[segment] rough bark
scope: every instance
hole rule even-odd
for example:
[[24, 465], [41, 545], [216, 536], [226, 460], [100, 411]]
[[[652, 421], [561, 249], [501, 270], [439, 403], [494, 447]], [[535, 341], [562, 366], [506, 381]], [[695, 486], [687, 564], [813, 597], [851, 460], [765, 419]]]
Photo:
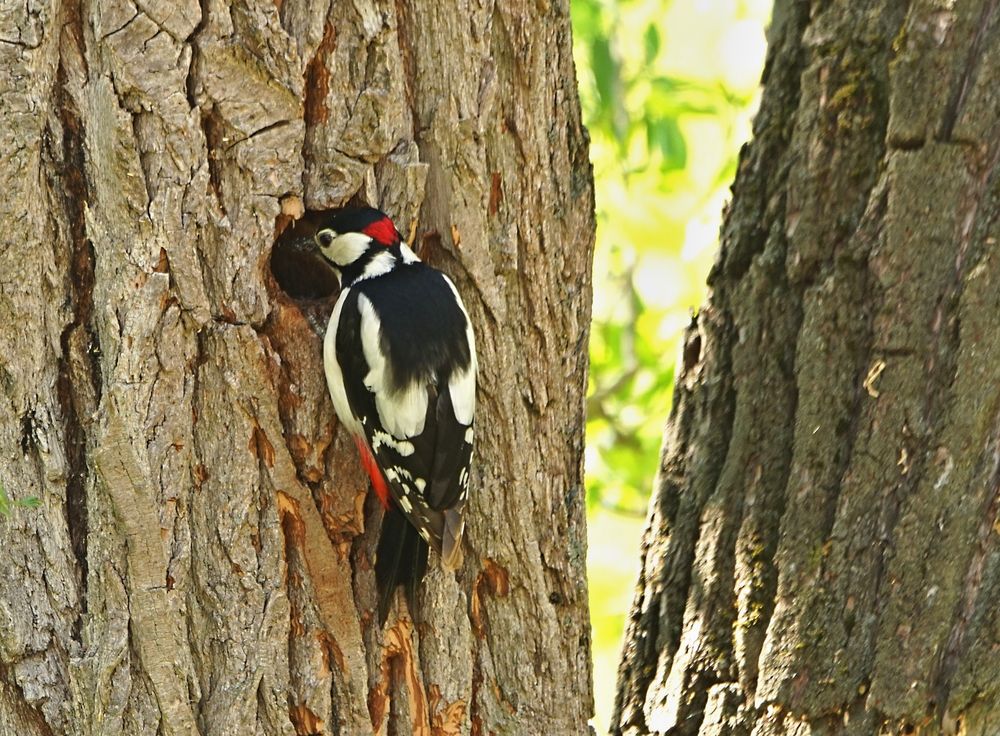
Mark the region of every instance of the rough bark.
[[1000, 255], [997, 248], [1000, 183], [1000, 7], [996, 0], [964, 2], [810, 2], [778, 0], [774, 11], [762, 104], [751, 145], [744, 150], [725, 223], [721, 254], [710, 278], [711, 298], [690, 327], [643, 544], [641, 575], [627, 630], [613, 730], [617, 733], [724, 734], [995, 734], [1000, 732], [1000, 525]]
[[[567, 1], [426, 3], [415, 0], [280, 0], [0, 1], [0, 317], [0, 480], [13, 498], [39, 497], [42, 505], [0, 521], [0, 734], [126, 734], [576, 733], [584, 730], [591, 710], [582, 453], [593, 231], [592, 184], [574, 79]], [[332, 305], [328, 283], [271, 253], [294, 218], [353, 199], [383, 205], [426, 258], [456, 280], [478, 333], [480, 368], [477, 450], [465, 566], [454, 576], [433, 565], [414, 616], [402, 607], [383, 632], [373, 621], [372, 549], [378, 518], [350, 443], [336, 425], [322, 375], [320, 330]]]

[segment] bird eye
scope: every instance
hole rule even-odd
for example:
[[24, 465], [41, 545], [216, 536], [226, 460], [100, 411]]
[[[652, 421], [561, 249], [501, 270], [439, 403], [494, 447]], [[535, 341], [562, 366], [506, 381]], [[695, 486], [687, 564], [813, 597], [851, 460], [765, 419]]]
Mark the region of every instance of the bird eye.
[[333, 241], [337, 236], [337, 233], [330, 229], [323, 229], [317, 233], [315, 237], [317, 244], [321, 247], [327, 247], [331, 245]]

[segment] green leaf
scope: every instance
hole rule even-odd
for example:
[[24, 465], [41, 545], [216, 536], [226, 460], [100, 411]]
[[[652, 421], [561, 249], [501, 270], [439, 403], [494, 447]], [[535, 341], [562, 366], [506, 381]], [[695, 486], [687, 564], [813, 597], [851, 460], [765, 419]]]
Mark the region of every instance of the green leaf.
[[683, 170], [687, 162], [687, 150], [685, 141], [676, 118], [668, 117], [647, 119], [647, 143], [651, 152], [659, 152], [661, 159], [661, 169], [665, 171]]
[[683, 114], [698, 115], [719, 115], [727, 105], [721, 98], [717, 89], [695, 81], [663, 76], [658, 76], [650, 81], [650, 92], [647, 104], [647, 115], [656, 114], [663, 116], [676, 117]]
[[652, 63], [658, 55], [661, 47], [661, 40], [658, 28], [652, 23], [647, 26], [644, 36], [644, 50], [645, 64], [648, 65]]
[[684, 86], [685, 82], [676, 78], [660, 76], [653, 78], [650, 82], [652, 93], [654, 95], [670, 99], [678, 95]]
[[612, 54], [608, 38], [603, 35], [596, 35], [593, 39], [591, 46], [591, 62], [601, 108], [600, 112], [609, 127], [614, 115], [615, 99], [615, 88], [619, 82], [619, 67]]

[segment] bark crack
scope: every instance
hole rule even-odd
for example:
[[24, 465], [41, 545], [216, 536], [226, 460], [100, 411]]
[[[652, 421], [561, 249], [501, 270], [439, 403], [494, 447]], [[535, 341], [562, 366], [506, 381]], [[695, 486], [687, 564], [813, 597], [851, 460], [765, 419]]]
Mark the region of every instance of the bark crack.
[[969, 46], [967, 57], [961, 73], [956, 83], [952, 85], [952, 93], [943, 115], [940, 129], [937, 138], [940, 142], [953, 142], [954, 129], [959, 115], [964, 107], [968, 93], [974, 81], [984, 55], [983, 42], [992, 26], [1000, 0], [989, 0], [984, 3], [972, 42]]
[[[942, 722], [945, 718], [954, 675], [964, 652], [966, 630], [975, 613], [988, 556], [995, 545], [997, 520], [1000, 515], [1000, 431], [998, 421], [999, 417], [995, 416], [991, 424], [995, 429], [985, 451], [993, 465], [987, 486], [990, 490], [984, 500], [974, 549], [968, 564], [952, 627], [939, 661], [930, 679]], [[968, 252], [976, 235], [975, 218], [982, 209], [993, 213], [992, 207], [982, 207], [986, 192], [995, 190], [1000, 154], [999, 148], [985, 168], [977, 192], [969, 198], [971, 211], [968, 217], [968, 231], [961, 241], [955, 267], [956, 293], [954, 300], [954, 311], [958, 310], [965, 273], [971, 272], [983, 257], [979, 249], [972, 253], [971, 263], [966, 264]], [[959, 322], [956, 316], [953, 339], [948, 351], [953, 354], [958, 352], [960, 340]], [[982, 229], [983, 233], [992, 231], [998, 217], [994, 213]], [[957, 378], [953, 369], [949, 389]]]
[[64, 422], [64, 441], [68, 470], [66, 485], [66, 506], [67, 526], [80, 577], [80, 602], [79, 615], [74, 622], [74, 636], [80, 641], [83, 618], [87, 612], [88, 481], [90, 473], [87, 460], [87, 431], [85, 426], [100, 401], [102, 389], [99, 340], [92, 320], [95, 254], [86, 232], [85, 209], [90, 195], [85, 173], [84, 131], [81, 118], [70, 91], [66, 54], [74, 54], [83, 59], [82, 39], [83, 35], [79, 4], [68, 3], [65, 8], [54, 96], [62, 134], [61, 149], [55, 157], [59, 163], [57, 171], [58, 187], [69, 226], [70, 266], [68, 283], [72, 307], [72, 318], [60, 335], [61, 355], [56, 389]]
[[[944, 718], [952, 685], [952, 680], [965, 650], [965, 637], [968, 627], [974, 616], [982, 587], [983, 574], [987, 566], [989, 556], [995, 545], [998, 516], [1000, 516], [1000, 433], [995, 432], [990, 453], [993, 464], [989, 482], [990, 491], [984, 503], [974, 551], [968, 566], [962, 588], [962, 593], [957, 604], [954, 622], [935, 673], [931, 677], [932, 689], [936, 696], [942, 718]], [[993, 423], [994, 427], [1000, 426], [995, 416]]]
[[308, 201], [307, 182], [307, 174], [313, 167], [313, 149], [312, 138], [316, 130], [324, 125], [328, 117], [326, 98], [329, 93], [329, 70], [327, 62], [336, 42], [336, 33], [329, 17], [330, 11], [328, 7], [322, 38], [312, 58], [305, 67], [304, 82], [303, 119], [305, 129], [303, 140], [303, 151], [302, 188], [304, 201]]
[[222, 163], [220, 159], [220, 153], [223, 149], [225, 138], [225, 134], [223, 128], [225, 124], [218, 112], [213, 108], [201, 111], [200, 121], [205, 140], [207, 152], [206, 158], [209, 172], [209, 184], [213, 195], [223, 215], [228, 216], [224, 195]]

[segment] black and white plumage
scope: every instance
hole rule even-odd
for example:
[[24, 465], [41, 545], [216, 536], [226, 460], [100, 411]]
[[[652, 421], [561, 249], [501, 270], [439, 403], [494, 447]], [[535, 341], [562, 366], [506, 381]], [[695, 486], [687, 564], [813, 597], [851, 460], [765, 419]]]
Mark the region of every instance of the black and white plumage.
[[340, 211], [323, 224], [314, 237], [322, 255], [339, 276], [342, 290], [330, 319], [324, 342], [324, 367], [334, 407], [342, 423], [353, 434], [373, 486], [386, 509], [375, 561], [380, 621], [385, 621], [395, 588], [404, 584], [412, 606], [415, 590], [426, 569], [428, 545], [433, 546], [448, 570], [461, 565], [464, 522], [473, 445], [476, 379], [475, 340], [469, 316], [453, 283], [442, 273], [422, 263], [402, 239], [390, 220], [377, 209], [364, 208]]

